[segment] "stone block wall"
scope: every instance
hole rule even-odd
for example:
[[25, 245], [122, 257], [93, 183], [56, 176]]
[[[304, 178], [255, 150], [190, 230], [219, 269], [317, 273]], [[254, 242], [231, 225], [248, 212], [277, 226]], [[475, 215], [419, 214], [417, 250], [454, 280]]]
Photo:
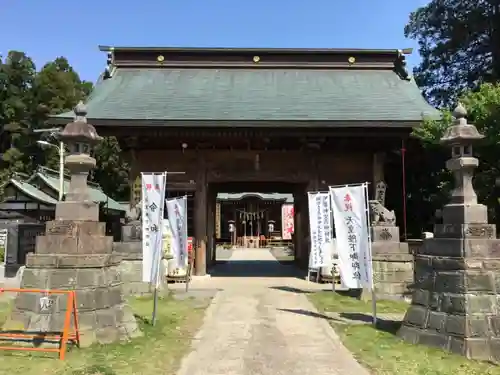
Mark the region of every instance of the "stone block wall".
[[[123, 292], [125, 296], [140, 296], [152, 293], [152, 289], [150, 284], [142, 281], [142, 242], [115, 242], [113, 245], [113, 253], [119, 255], [122, 260], [118, 268], [120, 273], [123, 284]], [[160, 266], [160, 274], [162, 278], [162, 282], [160, 284], [160, 290], [164, 289], [164, 281], [163, 283], [166, 268], [164, 262]]]
[[[454, 251], [441, 245], [446, 242], [452, 242], [456, 239], [435, 239], [426, 241], [421, 253], [416, 255], [415, 264], [415, 285], [412, 302], [398, 335], [409, 342], [433, 346], [472, 358], [500, 362], [500, 258], [470, 258], [459, 256], [468, 253], [486, 253], [494, 254], [500, 247], [500, 240], [468, 239], [459, 240], [466, 245]], [[446, 256], [455, 251], [455, 257]]]
[[410, 254], [373, 254], [373, 271], [375, 290], [378, 298], [384, 298], [388, 299], [399, 298], [411, 299], [411, 287], [413, 284], [413, 256]]
[[372, 226], [372, 252], [374, 285], [377, 298], [394, 299], [411, 298], [410, 288], [413, 283], [413, 256], [410, 254], [408, 244], [399, 241], [399, 228], [395, 226]]
[[[119, 271], [120, 257], [110, 254], [85, 258], [77, 255], [29, 254], [23, 275], [21, 287], [25, 289], [46, 289], [75, 290], [82, 346], [86, 346], [97, 341], [102, 344], [136, 336], [141, 334], [131, 310], [126, 304], [122, 291], [122, 284]], [[47, 331], [62, 332], [67, 304], [67, 295], [56, 295], [40, 293], [17, 293], [12, 312], [2, 329], [24, 329], [28, 331]], [[48, 298], [45, 308], [42, 303], [42, 298]]]

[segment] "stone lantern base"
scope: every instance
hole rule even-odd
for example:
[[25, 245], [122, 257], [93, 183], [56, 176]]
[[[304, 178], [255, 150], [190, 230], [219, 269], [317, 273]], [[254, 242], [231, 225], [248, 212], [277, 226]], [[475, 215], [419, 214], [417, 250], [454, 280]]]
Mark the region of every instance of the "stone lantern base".
[[443, 224], [435, 226], [435, 238], [425, 240], [420, 252], [415, 257], [415, 286], [411, 305], [406, 314], [398, 335], [408, 342], [428, 345], [436, 347], [475, 359], [500, 362], [500, 240], [495, 238], [496, 227], [490, 224]]
[[[46, 235], [37, 237], [36, 253], [29, 255], [21, 283], [21, 288], [27, 288], [75, 290], [78, 309], [78, 317], [82, 346], [98, 343], [108, 343], [120, 340], [126, 340], [141, 334], [131, 310], [125, 303], [119, 269], [121, 258], [112, 253], [112, 237], [105, 236], [105, 223], [90, 221], [72, 221], [56, 220], [47, 223]], [[12, 313], [3, 329], [23, 329], [31, 331], [62, 332], [66, 307], [66, 296], [37, 293], [19, 293], [16, 297]]]

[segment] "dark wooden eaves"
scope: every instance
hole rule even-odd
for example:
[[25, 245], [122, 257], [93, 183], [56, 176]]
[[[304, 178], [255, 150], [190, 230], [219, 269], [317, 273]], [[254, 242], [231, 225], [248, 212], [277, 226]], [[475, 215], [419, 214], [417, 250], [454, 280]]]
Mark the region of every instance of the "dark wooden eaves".
[[233, 67], [260, 68], [342, 68], [365, 69], [393, 69], [395, 61], [403, 54], [410, 54], [411, 50], [340, 49], [275, 49], [253, 48], [179, 48], [157, 47], [116, 47], [100, 46], [100, 50], [108, 52], [111, 64], [116, 67], [143, 67], [147, 68], [176, 67], [201, 67], [224, 68]]

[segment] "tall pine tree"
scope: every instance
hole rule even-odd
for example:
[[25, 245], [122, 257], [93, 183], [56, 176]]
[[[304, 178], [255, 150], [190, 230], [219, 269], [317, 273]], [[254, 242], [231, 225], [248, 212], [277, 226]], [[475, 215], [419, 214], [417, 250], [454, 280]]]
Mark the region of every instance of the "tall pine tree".
[[32, 169], [33, 163], [33, 156], [25, 152], [34, 142], [31, 132], [32, 128], [33, 87], [36, 71], [34, 63], [25, 53], [17, 51], [10, 51], [3, 61], [0, 57], [0, 118], [1, 160], [0, 181], [4, 181], [14, 173], [19, 172], [29, 173]]
[[410, 19], [405, 29], [405, 35], [418, 41], [420, 54], [422, 58], [421, 64], [415, 68], [414, 73], [416, 81], [430, 102], [439, 107], [448, 107], [454, 104], [459, 96], [468, 89], [477, 89], [482, 82], [498, 82], [500, 78], [500, 0], [431, 0], [427, 5], [418, 9], [410, 15]]

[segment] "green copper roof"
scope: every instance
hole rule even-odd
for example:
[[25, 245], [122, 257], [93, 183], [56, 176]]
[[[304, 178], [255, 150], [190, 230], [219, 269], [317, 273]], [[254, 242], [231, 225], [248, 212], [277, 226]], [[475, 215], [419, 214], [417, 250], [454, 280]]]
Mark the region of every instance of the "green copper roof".
[[[120, 211], [125, 211], [122, 205], [106, 195], [99, 189], [95, 187], [89, 186], [90, 197], [92, 201], [100, 203], [104, 203], [104, 207], [111, 210]], [[48, 185], [57, 192], [59, 192], [59, 179], [48, 174], [47, 174], [38, 171], [37, 175]], [[64, 180], [64, 190], [67, 191], [69, 190], [69, 186], [70, 184], [68, 180]]]
[[[332, 69], [232, 68], [120, 68], [115, 69], [112, 77], [97, 83], [87, 103], [89, 119], [116, 120], [180, 120], [327, 121], [375, 121], [374, 126], [387, 126], [382, 121], [420, 121], [423, 116], [438, 117], [438, 112], [425, 101], [414, 80], [404, 80], [391, 70]], [[72, 119], [74, 115], [69, 112], [56, 117]]]
[[[44, 167], [39, 167], [36, 173], [29, 178], [28, 180], [24, 181], [20, 178], [11, 178], [5, 185], [11, 184], [24, 194], [33, 199], [46, 204], [53, 205], [57, 204], [58, 200], [38, 188], [30, 183], [37, 178], [41, 179], [46, 184], [58, 195], [59, 189], [59, 178], [54, 176], [53, 175], [54, 171]], [[104, 207], [116, 211], [126, 211], [126, 208], [122, 205], [106, 195], [93, 183], [89, 183], [90, 198], [95, 202], [104, 203]], [[65, 179], [64, 186], [65, 191], [69, 190], [69, 181]]]
[[9, 182], [13, 184], [20, 191], [25, 194], [29, 197], [35, 200], [51, 205], [55, 205], [58, 201], [37, 188], [25, 182], [11, 178]]

